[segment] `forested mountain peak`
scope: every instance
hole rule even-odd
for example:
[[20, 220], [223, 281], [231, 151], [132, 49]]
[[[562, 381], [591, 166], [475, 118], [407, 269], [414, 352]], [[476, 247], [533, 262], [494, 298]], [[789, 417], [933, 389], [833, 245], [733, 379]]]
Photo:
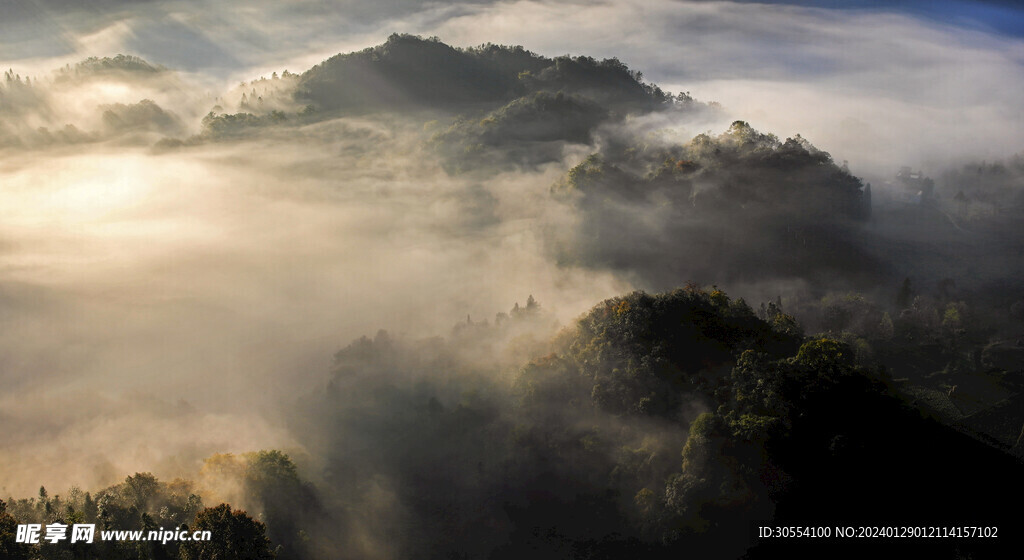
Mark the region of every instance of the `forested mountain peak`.
[[649, 111], [670, 102], [672, 98], [657, 87], [643, 82], [641, 73], [633, 71], [617, 59], [596, 60], [585, 56], [542, 57], [519, 46], [487, 44], [471, 48], [454, 48], [435, 38], [426, 39], [408, 34], [393, 34], [383, 44], [356, 52], [336, 55], [302, 74], [296, 96], [299, 101], [307, 101], [322, 109], [333, 110], [338, 109], [362, 111], [408, 107], [435, 109], [465, 109], [467, 105], [496, 106], [525, 95], [545, 91], [581, 94], [623, 110]]

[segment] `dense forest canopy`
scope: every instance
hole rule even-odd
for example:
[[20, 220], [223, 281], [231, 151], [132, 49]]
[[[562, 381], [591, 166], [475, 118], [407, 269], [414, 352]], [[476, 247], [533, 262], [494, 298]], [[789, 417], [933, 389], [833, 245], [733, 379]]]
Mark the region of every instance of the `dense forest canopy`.
[[301, 75], [296, 94], [298, 100], [311, 102], [323, 110], [357, 111], [408, 109], [433, 109], [459, 113], [479, 107], [495, 107], [525, 96], [540, 92], [578, 94], [623, 111], [652, 111], [671, 103], [674, 99], [655, 86], [642, 82], [641, 76], [616, 59], [596, 60], [587, 56], [546, 58], [516, 46], [487, 45], [465, 49], [454, 48], [435, 38], [425, 39], [416, 36], [393, 34], [384, 44], [354, 53], [337, 55], [315, 66]]
[[[705, 557], [736, 557], [750, 545], [750, 522], [795, 519], [810, 509], [831, 523], [851, 523], [867, 515], [883, 523], [925, 516], [945, 519], [977, 505], [980, 494], [1016, 492], [1004, 482], [1021, 468], [1011, 457], [923, 417], [900, 396], [888, 369], [858, 357], [856, 346], [835, 335], [805, 336], [794, 318], [770, 303], [761, 316], [741, 299], [733, 299], [719, 289], [690, 286], [666, 294], [634, 293], [606, 300], [548, 340], [522, 352], [551, 351], [520, 366], [506, 384], [462, 349], [490, 345], [550, 323], [550, 315], [533, 299], [488, 323], [458, 323], [449, 339], [405, 340], [381, 331], [373, 338], [362, 337], [337, 353], [330, 382], [296, 403], [295, 428], [323, 468], [316, 484], [304, 481], [291, 457], [279, 451], [211, 455], [191, 480], [160, 481], [150, 473], [138, 473], [94, 494], [73, 487], [65, 494], [8, 501], [5, 514], [21, 523], [97, 523], [102, 529], [149, 529], [168, 523], [218, 532], [211, 543], [107, 543], [93, 549], [66, 543], [36, 547], [50, 555], [60, 549], [98, 559], [140, 554], [166, 558], [308, 558], [346, 549], [357, 556], [421, 554], [437, 558], [463, 554], [492, 558], [649, 555], [668, 557], [698, 548]], [[4, 532], [3, 547], [26, 558], [35, 553]], [[877, 504], [895, 491], [906, 498], [879, 513]], [[221, 500], [245, 505], [246, 511], [208, 505]], [[961, 484], [938, 490], [953, 475]], [[987, 544], [974, 544], [965, 550], [990, 551]], [[387, 538], [401, 530], [402, 540]]]

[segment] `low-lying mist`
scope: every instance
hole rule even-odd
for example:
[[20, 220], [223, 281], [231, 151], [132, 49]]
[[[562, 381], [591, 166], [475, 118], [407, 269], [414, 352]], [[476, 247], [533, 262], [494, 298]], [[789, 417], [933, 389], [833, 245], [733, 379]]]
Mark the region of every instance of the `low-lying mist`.
[[[816, 299], [831, 291], [858, 289], [887, 300], [907, 271], [889, 259], [888, 246], [911, 232], [862, 222], [871, 212], [860, 182], [801, 137], [785, 141], [740, 122], [722, 133], [696, 134], [728, 118], [721, 108], [681, 97], [676, 103], [620, 66], [579, 59], [580, 72], [603, 76], [575, 97], [538, 93], [492, 111], [454, 119], [445, 99], [417, 98], [415, 77], [385, 73], [369, 81], [405, 97], [403, 111], [391, 113], [383, 106], [355, 117], [325, 110], [317, 99], [372, 99], [368, 90], [334, 98], [330, 61], [310, 77], [275, 74], [212, 97], [198, 95], [171, 71], [134, 57], [87, 60], [31, 82], [11, 75], [4, 90], [8, 145], [2, 165], [3, 332], [5, 416], [20, 429], [7, 433], [8, 444], [24, 451], [8, 455], [6, 491], [26, 490], [49, 478], [93, 487], [117, 473], [146, 469], [172, 474], [214, 452], [297, 445], [280, 425], [279, 406], [322, 385], [331, 354], [348, 341], [383, 328], [406, 341], [443, 334], [461, 317], [482, 320], [532, 294], [564, 325], [600, 299], [635, 288], [665, 290], [689, 281], [720, 284], [755, 301]], [[396, 36], [386, 45], [393, 60], [433, 48], [442, 63], [478, 64], [441, 44]], [[184, 417], [246, 424], [245, 434], [204, 430], [202, 442], [171, 428]], [[517, 80], [528, 88], [573, 87], [581, 78], [540, 73]], [[104, 448], [92, 464], [64, 464], [65, 449]], [[53, 127], [67, 123], [60, 137], [33, 127], [44, 121]], [[510, 55], [531, 65], [548, 63], [520, 50]], [[202, 124], [195, 123], [204, 102], [216, 105]], [[133, 425], [132, 433], [111, 434], [113, 425]], [[934, 273], [964, 281], [962, 270]], [[144, 443], [165, 430], [165, 443]], [[236, 120], [250, 110], [257, 120]], [[610, 114], [591, 97], [620, 112]]]
[[[460, 317], [487, 318], [532, 294], [566, 322], [596, 300], [627, 288], [611, 274], [560, 268], [545, 256], [538, 224], [571, 218], [548, 202], [548, 188], [566, 168], [558, 163], [527, 172], [501, 172], [488, 177], [451, 177], [419, 145], [413, 122], [342, 119], [295, 129], [278, 130], [255, 140], [161, 151], [96, 143], [77, 148], [8, 152], [2, 172], [3, 307], [4, 415], [21, 429], [6, 431], [5, 491], [17, 493], [38, 485], [42, 478], [91, 486], [111, 480], [83, 478], [97, 466], [59, 461], [71, 449], [99, 448], [112, 473], [132, 472], [189, 455], [170, 441], [197, 448], [194, 460], [211, 452], [290, 444], [271, 420], [276, 405], [320, 383], [334, 350], [353, 338], [382, 329], [410, 338], [446, 333]], [[249, 435], [176, 425], [182, 408], [190, 418], [230, 415], [234, 423], [251, 427]], [[135, 406], [137, 399], [151, 400], [161, 406]], [[193, 430], [212, 441], [194, 443]], [[121, 457], [111, 448], [132, 450]]]

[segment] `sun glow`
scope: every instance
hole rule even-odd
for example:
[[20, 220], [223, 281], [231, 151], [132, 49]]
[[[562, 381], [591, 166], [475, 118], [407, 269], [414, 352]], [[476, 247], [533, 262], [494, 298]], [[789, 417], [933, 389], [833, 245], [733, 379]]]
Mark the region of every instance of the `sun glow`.
[[214, 226], [197, 218], [201, 211], [200, 184], [203, 176], [200, 163], [181, 159], [165, 159], [142, 153], [129, 153], [120, 155], [98, 154], [68, 156], [52, 160], [46, 166], [28, 165], [6, 176], [0, 195], [0, 236], [9, 247], [0, 257], [0, 264], [38, 280], [41, 265], [45, 268], [45, 281], [59, 281], [69, 272], [74, 279], [84, 274], [97, 274], [111, 266], [131, 268], [183, 245], [193, 244], [216, 234]]

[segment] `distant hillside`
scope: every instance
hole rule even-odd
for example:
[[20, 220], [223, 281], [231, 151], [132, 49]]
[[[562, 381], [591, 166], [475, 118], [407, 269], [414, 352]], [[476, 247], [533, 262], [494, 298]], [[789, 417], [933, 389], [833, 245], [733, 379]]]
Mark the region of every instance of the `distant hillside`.
[[58, 71], [57, 80], [63, 80], [95, 76], [129, 75], [138, 76], [155, 75], [168, 72], [168, 69], [160, 65], [155, 65], [137, 56], [120, 54], [113, 57], [90, 57], [73, 66], [67, 65]]
[[384, 109], [413, 108], [463, 111], [470, 107], [495, 108], [519, 97], [539, 92], [563, 92], [581, 95], [620, 111], [650, 111], [669, 103], [673, 98], [655, 86], [643, 83], [640, 75], [616, 59], [598, 61], [592, 58], [563, 56], [552, 59], [535, 54], [522, 48], [488, 44], [477, 48], [457, 49], [434, 39], [394, 34], [384, 44], [357, 52], [337, 55], [310, 69], [301, 76], [296, 95], [297, 101], [309, 103], [322, 110], [369, 111]]
[[563, 262], [592, 267], [629, 271], [658, 289], [687, 278], [702, 281], [746, 281], [777, 277], [811, 277], [841, 274], [848, 278], [877, 274], [883, 265], [864, 254], [860, 230], [871, 211], [870, 194], [861, 181], [798, 135], [781, 142], [775, 135], [761, 133], [742, 121], [737, 121], [721, 135], [700, 134], [685, 144], [655, 144], [636, 138], [603, 147], [572, 169], [552, 187], [552, 195], [578, 209], [582, 217], [571, 237], [551, 246]]
[[518, 46], [485, 45], [472, 48], [455, 48], [433, 38], [394, 34], [383, 44], [356, 52], [336, 55], [297, 76], [286, 72], [279, 77], [244, 83], [238, 90], [228, 93], [203, 121], [203, 138], [225, 138], [251, 134], [256, 128], [290, 123], [300, 125], [351, 115], [403, 114], [430, 121], [431, 143], [451, 173], [523, 165], [527, 166], [560, 160], [564, 144], [592, 144], [595, 131], [603, 125], [617, 123], [629, 116], [668, 110], [694, 110], [703, 106], [685, 94], [674, 96], [642, 80], [642, 75], [616, 59], [597, 60], [588, 56], [546, 58]]

